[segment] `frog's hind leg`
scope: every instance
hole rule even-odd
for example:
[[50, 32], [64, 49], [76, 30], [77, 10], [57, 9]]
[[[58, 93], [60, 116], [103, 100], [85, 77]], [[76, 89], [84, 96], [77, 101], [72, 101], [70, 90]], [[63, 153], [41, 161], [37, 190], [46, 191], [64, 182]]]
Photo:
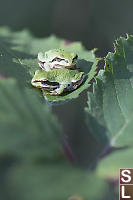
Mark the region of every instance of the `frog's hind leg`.
[[51, 95], [58, 95], [62, 94], [65, 89], [67, 86], [65, 85], [60, 85], [59, 88], [58, 88], [51, 92]]

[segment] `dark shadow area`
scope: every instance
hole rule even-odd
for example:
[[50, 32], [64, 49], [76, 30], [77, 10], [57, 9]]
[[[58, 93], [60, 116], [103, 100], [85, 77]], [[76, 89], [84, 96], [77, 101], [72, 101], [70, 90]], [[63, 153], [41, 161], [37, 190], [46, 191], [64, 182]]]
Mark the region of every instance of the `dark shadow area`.
[[[126, 1], [116, 0], [118, 1], [113, 0], [108, 2], [105, 0], [101, 1], [93, 0], [84, 0], [84, 4], [82, 0], [67, 0], [69, 1], [63, 0], [32, 0], [22, 0], [1, 0], [0, 13], [0, 26], [9, 26], [13, 30], [21, 30], [26, 28], [31, 31], [35, 35], [40, 37], [45, 37], [53, 33], [60, 37], [73, 41], [82, 41], [85, 47], [89, 49], [97, 48], [99, 49], [98, 54], [101, 56], [105, 56], [107, 52], [112, 50], [113, 46], [112, 44], [115, 39], [121, 35], [125, 35], [127, 33], [133, 33], [132, 21], [133, 15], [132, 9], [133, 3], [131, 0]], [[127, 15], [123, 13], [128, 13]]]
[[11, 156], [6, 155], [0, 158], [0, 178], [1, 176], [0, 181], [0, 199], [7, 200], [11, 199], [10, 198], [7, 191], [6, 180], [7, 173], [10, 168], [16, 163], [16, 159], [15, 158], [11, 158]]
[[[56, 113], [58, 117], [60, 122], [63, 126], [64, 141], [63, 142], [65, 150], [66, 153], [69, 159], [74, 163], [85, 168], [94, 168], [99, 156], [102, 154], [105, 148], [108, 143], [108, 139], [106, 136], [106, 131], [101, 125], [97, 126], [101, 130], [97, 130], [103, 135], [99, 135], [99, 136], [98, 140], [91, 131], [88, 124], [88, 128], [85, 122], [85, 115], [84, 108], [86, 105], [87, 98], [86, 93], [85, 91], [78, 99], [68, 102], [67, 105], [63, 105], [56, 107], [53, 108]], [[95, 118], [91, 118], [90, 124], [91, 123], [94, 123], [94, 130], [92, 131], [96, 131], [95, 128], [96, 127], [95, 123], [97, 123]], [[91, 125], [92, 128], [92, 124]]]
[[[133, 73], [132, 71], [131, 73], [133, 64], [133, 60], [132, 59], [132, 63], [127, 63], [128, 58], [127, 60], [123, 58], [123, 59], [120, 57], [118, 57], [116, 58], [118, 63], [120, 64], [113, 66], [113, 70], [114, 74], [113, 72], [115, 78], [118, 79], [129, 79], [133, 77]], [[130, 65], [131, 64], [132, 66], [130, 66], [131, 70], [131, 72], [130, 69], [128, 69], [128, 65]]]
[[40, 36], [47, 36], [53, 32], [52, 29], [53, 14], [55, 6], [57, 1], [49, 0], [37, 0], [39, 1], [33, 0], [27, 0], [29, 1], [23, 0], [25, 1], [17, 0], [11, 0], [13, 1], [7, 0], [1, 0], [0, 13], [0, 26], [8, 26], [13, 30], [18, 30], [27, 29], [34, 33], [35, 35]]
[[90, 70], [93, 64], [92, 62], [87, 61], [83, 59], [78, 59], [77, 66], [78, 67], [79, 67], [81, 71], [85, 72], [87, 74]]
[[100, 157], [101, 159], [104, 158], [109, 155], [118, 151], [123, 150], [130, 148], [129, 146], [119, 147], [108, 146], [108, 148], [106, 148], [106, 149]]

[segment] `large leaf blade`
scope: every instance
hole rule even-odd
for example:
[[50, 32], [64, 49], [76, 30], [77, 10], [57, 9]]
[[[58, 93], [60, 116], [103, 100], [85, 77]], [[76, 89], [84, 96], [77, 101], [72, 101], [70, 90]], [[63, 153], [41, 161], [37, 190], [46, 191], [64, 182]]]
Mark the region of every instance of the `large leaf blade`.
[[14, 79], [0, 79], [0, 97], [1, 95], [0, 102], [0, 155], [7, 154], [15, 156], [23, 156], [26, 158], [33, 158], [38, 156], [46, 158], [51, 158], [60, 154], [60, 127], [57, 122], [56, 118], [52, 114], [46, 104], [41, 104], [38, 94], [34, 94], [34, 92], [29, 89], [25, 90], [18, 86]]
[[48, 200], [66, 200], [70, 198], [68, 197], [75, 196], [81, 196], [81, 198], [88, 200], [90, 199], [99, 200], [104, 198], [109, 192], [109, 187], [107, 183], [103, 180], [97, 177], [93, 174], [89, 174], [86, 172], [76, 169], [69, 165], [65, 163], [54, 163], [42, 165], [27, 165], [17, 166], [17, 165], [10, 169], [7, 178], [7, 188], [9, 192], [10, 197], [15, 200], [20, 199], [27, 200], [31, 199], [34, 200], [38, 199], [39, 200], [47, 199]]
[[[133, 97], [133, 89], [131, 85], [133, 78], [132, 74], [133, 66], [133, 59], [130, 54], [133, 53], [133, 47], [132, 45], [133, 39], [130, 35], [127, 39], [121, 37], [115, 44], [115, 53], [109, 53], [106, 58], [105, 72], [101, 71], [97, 78], [97, 82], [94, 86], [94, 90], [93, 94], [89, 93], [89, 102], [88, 100], [89, 108], [85, 110], [89, 113], [93, 115], [98, 121], [106, 130], [105, 133], [111, 145], [117, 147], [121, 146], [132, 145], [133, 139], [132, 135], [133, 105], [132, 101]], [[99, 111], [100, 115], [97, 115], [96, 109], [98, 108], [93, 106], [97, 104]], [[129, 63], [130, 60], [130, 65]]]
[[[114, 157], [117, 158], [116, 154], [121, 155], [125, 151], [120, 148], [133, 147], [133, 133], [132, 135], [133, 129], [133, 89], [132, 85], [133, 81], [133, 37], [128, 35], [126, 39], [122, 37], [115, 42], [115, 49], [114, 53], [108, 53], [105, 59], [105, 70], [101, 70], [98, 75], [96, 83], [94, 84], [94, 88], [93, 93], [88, 93], [88, 108], [86, 108], [87, 120], [88, 127], [90, 131], [101, 144], [103, 144], [103, 148], [104, 156], [107, 155], [109, 157], [102, 160], [101, 159], [100, 170], [102, 174], [102, 168], [107, 166], [107, 170], [104, 171], [109, 173], [108, 168], [110, 164], [110, 168], [115, 169], [115, 174], [119, 172], [117, 172], [118, 167], [115, 168], [115, 161]], [[132, 163], [130, 167], [132, 167], [133, 163], [130, 162], [131, 156], [131, 152], [129, 156], [123, 156], [123, 161], [124, 159], [126, 163], [129, 158], [129, 163]], [[115, 152], [113, 152], [110, 156], [108, 155], [111, 149], [120, 149]], [[125, 166], [120, 164], [118, 166], [120, 167]], [[112, 170], [112, 174], [114, 173]]]

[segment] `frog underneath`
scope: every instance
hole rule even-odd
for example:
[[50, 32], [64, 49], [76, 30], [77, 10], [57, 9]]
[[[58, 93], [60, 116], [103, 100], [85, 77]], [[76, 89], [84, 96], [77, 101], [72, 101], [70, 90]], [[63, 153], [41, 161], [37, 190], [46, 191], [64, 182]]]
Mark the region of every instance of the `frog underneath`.
[[84, 72], [79, 72], [78, 70], [74, 70], [63, 68], [58, 68], [60, 69], [55, 69], [48, 71], [42, 70], [40, 69], [36, 71], [34, 76], [31, 82], [33, 86], [39, 88], [43, 88], [48, 91], [50, 95], [60, 95], [65, 92], [74, 90], [78, 88], [82, 83], [84, 80], [85, 76]]

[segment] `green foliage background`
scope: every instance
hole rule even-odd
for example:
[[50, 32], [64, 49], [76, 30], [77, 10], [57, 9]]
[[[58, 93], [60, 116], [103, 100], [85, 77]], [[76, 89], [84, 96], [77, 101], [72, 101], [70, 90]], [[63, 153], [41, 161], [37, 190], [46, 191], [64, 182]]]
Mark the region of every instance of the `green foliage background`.
[[[57, 0], [19, 1], [1, 0], [0, 13], [0, 25], [9, 27], [11, 29], [3, 28], [0, 29], [0, 133], [0, 198], [4, 200], [20, 199], [27, 200], [33, 199], [62, 200], [67, 200], [70, 196], [78, 194], [84, 199], [109, 199], [113, 200], [118, 199], [118, 169], [121, 167], [133, 167], [132, 154], [132, 117], [133, 107], [132, 100], [133, 96], [132, 92], [133, 40], [132, 35], [126, 39], [125, 33], [133, 33], [132, 26], [132, 0], [123, 1], [119, 0], [106, 1], [86, 0], [84, 2], [80, 0]], [[34, 73], [38, 66], [36, 58], [38, 51], [60, 47], [72, 51], [77, 51], [80, 58], [79, 63], [83, 70], [90, 69], [94, 64], [96, 57], [93, 50], [96, 46], [99, 50], [95, 53], [106, 57], [105, 72], [101, 70], [92, 89], [86, 90], [76, 99], [72, 100], [67, 103], [52, 107], [47, 105], [39, 91], [31, 87], [30, 81]], [[113, 41], [121, 35], [125, 36], [115, 42], [115, 52], [113, 52]], [[76, 41], [80, 41], [83, 43], [71, 43], [67, 40]], [[87, 85], [79, 90], [88, 89], [88, 82]], [[108, 51], [112, 52], [105, 56]], [[74, 98], [74, 92], [72, 96], [69, 98]], [[65, 40], [59, 38], [65, 38]]]
[[[67, 45], [66, 45], [64, 40], [61, 40], [53, 36], [45, 39], [38, 39], [34, 37], [27, 31], [16, 32], [12, 32], [7, 28], [0, 28], [0, 69], [1, 73], [0, 84], [0, 139], [1, 143], [0, 148], [1, 164], [1, 174], [3, 174], [1, 180], [1, 194], [3, 199], [52, 199], [67, 199], [74, 195], [79, 195], [84, 198], [103, 199], [104, 195], [106, 197], [111, 189], [109, 183], [102, 178], [96, 176], [93, 171], [91, 172], [75, 168], [69, 163], [65, 157], [64, 150], [66, 150], [69, 159], [76, 164], [78, 161], [74, 152], [67, 141], [67, 135], [64, 134], [63, 128], [52, 112], [52, 104], [48, 107], [40, 91], [31, 86], [31, 79], [38, 66], [36, 56], [38, 51], [45, 47], [45, 51], [49, 48], [63, 48], [68, 50], [73, 48], [79, 54], [79, 58], [78, 62], [82, 71], [87, 72], [88, 78], [79, 89], [63, 96], [59, 98], [59, 102], [62, 97], [62, 102], [68, 100], [78, 97], [79, 94], [90, 87], [90, 80], [92, 80], [96, 74], [97, 65], [99, 59], [95, 58], [94, 50], [88, 51], [84, 49], [81, 43], [77, 42]], [[92, 155], [91, 150], [88, 156], [89, 161], [88, 164], [89, 168], [93, 167], [101, 153], [100, 151], [94, 150]], [[49, 100], [49, 96], [47, 100], [50, 104], [55, 99]], [[101, 150], [104, 151], [104, 146], [101, 142]], [[95, 187], [97, 187], [97, 193], [93, 192]], [[97, 184], [92, 184], [95, 180]], [[6, 161], [5, 167], [2, 167]], [[27, 41], [32, 41], [28, 43]], [[57, 97], [55, 97], [57, 102]]]

